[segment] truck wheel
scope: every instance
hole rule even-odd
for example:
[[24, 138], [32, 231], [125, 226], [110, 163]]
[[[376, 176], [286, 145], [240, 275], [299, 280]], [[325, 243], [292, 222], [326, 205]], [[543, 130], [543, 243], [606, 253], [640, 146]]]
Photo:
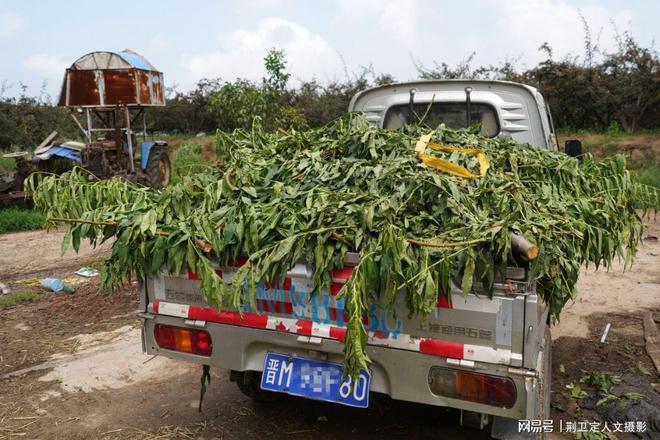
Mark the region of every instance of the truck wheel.
[[230, 376], [230, 380], [235, 382], [242, 393], [246, 396], [258, 402], [263, 403], [275, 402], [281, 398], [283, 394], [262, 390], [260, 387], [261, 377], [261, 373], [254, 371], [244, 371], [246, 372], [231, 371]]
[[149, 185], [154, 188], [159, 189], [165, 188], [169, 184], [171, 175], [171, 164], [167, 147], [165, 146], [158, 146], [151, 149], [145, 172]]

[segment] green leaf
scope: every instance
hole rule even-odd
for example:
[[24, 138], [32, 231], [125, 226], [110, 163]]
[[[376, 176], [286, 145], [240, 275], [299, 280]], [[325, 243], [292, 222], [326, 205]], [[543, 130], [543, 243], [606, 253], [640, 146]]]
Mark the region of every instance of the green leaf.
[[281, 260], [290, 252], [295, 242], [295, 237], [292, 236], [280, 241], [278, 245], [275, 248], [274, 252], [270, 256], [270, 260], [273, 262], [277, 262]]
[[71, 229], [73, 228], [67, 228], [61, 244], [61, 255], [64, 256], [71, 242]]
[[71, 243], [72, 247], [76, 253], [78, 253], [80, 246], [81, 234], [81, 230], [80, 225], [77, 225], [72, 228], [71, 233]]
[[155, 234], [156, 228], [157, 214], [155, 210], [151, 209], [145, 213], [140, 224], [140, 232], [144, 233], [149, 230], [153, 236], [154, 232]]
[[620, 399], [616, 396], [611, 394], [607, 394], [606, 396], [597, 401], [596, 406], [599, 407], [608, 403], [611, 401], [612, 401]]
[[473, 252], [470, 249], [467, 254], [467, 258], [464, 269], [463, 274], [461, 285], [462, 292], [464, 296], [467, 296], [470, 292], [472, 288], [475, 268], [475, 257]]

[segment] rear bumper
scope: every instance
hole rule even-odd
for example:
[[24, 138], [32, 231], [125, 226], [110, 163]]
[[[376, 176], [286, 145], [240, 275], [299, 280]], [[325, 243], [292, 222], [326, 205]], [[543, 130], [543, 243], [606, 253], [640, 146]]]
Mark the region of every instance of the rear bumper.
[[[539, 371], [541, 362], [539, 357], [539, 369], [529, 370], [482, 362], [466, 362], [409, 351], [368, 345], [367, 353], [372, 361], [371, 368], [372, 378], [371, 391], [389, 395], [393, 399], [454, 408], [516, 419], [533, 419], [537, 417], [538, 380], [536, 376]], [[304, 336], [275, 331], [201, 321], [193, 321], [182, 318], [143, 312], [143, 347], [149, 355], [161, 355], [174, 359], [238, 371], [262, 371], [265, 354], [270, 352], [339, 362], [343, 360], [343, 343], [334, 340]], [[511, 378], [516, 385], [517, 399], [512, 408], [502, 408], [435, 395], [429, 389], [428, 376], [430, 368], [436, 366], [446, 367]], [[204, 328], [211, 335], [213, 346], [212, 356], [207, 357], [173, 351], [159, 348], [154, 339], [154, 327], [157, 323], [192, 328]]]

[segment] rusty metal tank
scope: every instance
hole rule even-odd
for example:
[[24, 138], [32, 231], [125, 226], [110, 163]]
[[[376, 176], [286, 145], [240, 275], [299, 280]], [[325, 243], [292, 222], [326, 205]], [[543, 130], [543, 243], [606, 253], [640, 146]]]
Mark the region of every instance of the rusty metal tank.
[[165, 105], [163, 74], [152, 65], [142, 56], [130, 50], [126, 50], [118, 52], [98, 51], [84, 55], [74, 62], [66, 71], [58, 105], [69, 107], [130, 107], [161, 106]]

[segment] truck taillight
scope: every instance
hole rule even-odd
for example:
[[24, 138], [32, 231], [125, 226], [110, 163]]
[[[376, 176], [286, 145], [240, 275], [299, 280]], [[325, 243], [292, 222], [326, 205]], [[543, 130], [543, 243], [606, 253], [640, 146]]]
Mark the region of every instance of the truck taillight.
[[517, 396], [516, 386], [510, 378], [482, 374], [441, 367], [432, 367], [429, 372], [429, 387], [434, 394], [493, 406], [511, 408], [515, 404]]
[[199, 355], [206, 356], [210, 356], [212, 352], [212, 341], [208, 332], [204, 330], [184, 328], [160, 324], [156, 324], [154, 331], [155, 340], [160, 348]]

